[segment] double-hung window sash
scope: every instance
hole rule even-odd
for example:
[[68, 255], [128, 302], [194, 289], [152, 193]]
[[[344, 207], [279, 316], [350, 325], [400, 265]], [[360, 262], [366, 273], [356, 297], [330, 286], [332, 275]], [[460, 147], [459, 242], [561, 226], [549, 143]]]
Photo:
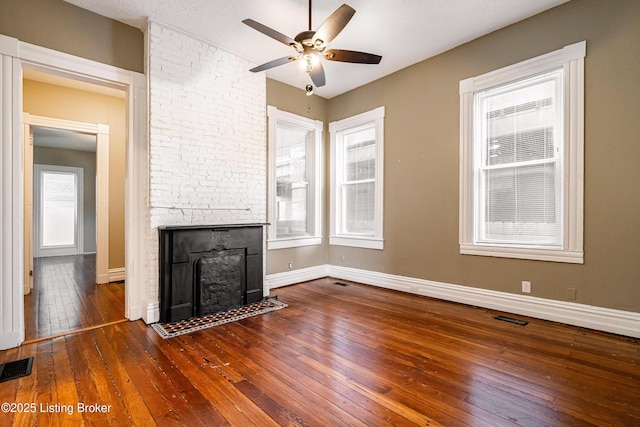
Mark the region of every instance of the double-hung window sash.
[[341, 165], [344, 168], [342, 172], [342, 189], [341, 193], [342, 201], [342, 234], [366, 236], [374, 236], [375, 232], [376, 153], [375, 122], [348, 131], [343, 135], [342, 154], [343, 161]]
[[481, 91], [476, 93], [474, 111], [475, 130], [474, 161], [476, 165], [474, 226], [476, 243], [561, 248], [563, 243], [563, 126], [563, 69], [559, 68], [533, 77]]

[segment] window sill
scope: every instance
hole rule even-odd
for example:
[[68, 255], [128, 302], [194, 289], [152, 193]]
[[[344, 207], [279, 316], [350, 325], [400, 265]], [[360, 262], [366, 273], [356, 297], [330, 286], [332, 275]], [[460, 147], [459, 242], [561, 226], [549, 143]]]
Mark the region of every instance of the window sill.
[[545, 261], [583, 264], [584, 260], [583, 251], [561, 250], [557, 250], [534, 248], [504, 247], [488, 246], [465, 244], [460, 244], [460, 253], [466, 255], [492, 256], [497, 257], [521, 259]]
[[323, 242], [321, 237], [300, 237], [298, 238], [280, 239], [267, 241], [267, 250], [279, 249], [299, 247], [308, 246], [319, 245]]
[[330, 238], [330, 245], [346, 246], [380, 250], [384, 249], [384, 240], [376, 238], [348, 237], [342, 237], [334, 236]]

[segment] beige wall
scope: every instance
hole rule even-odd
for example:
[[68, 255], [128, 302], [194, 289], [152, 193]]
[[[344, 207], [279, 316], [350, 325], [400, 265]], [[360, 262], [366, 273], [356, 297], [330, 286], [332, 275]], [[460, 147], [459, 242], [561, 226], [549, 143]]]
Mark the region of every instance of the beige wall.
[[135, 28], [75, 6], [62, 0], [0, 0], [0, 33], [26, 42], [130, 70], [144, 73], [144, 46], [143, 33]]
[[28, 113], [36, 115], [89, 123], [101, 123], [109, 125], [109, 232], [109, 269], [123, 268], [125, 264], [124, 259], [124, 196], [126, 166], [125, 161], [126, 121], [126, 99], [113, 97], [29, 80], [25, 80], [23, 86], [23, 110]]
[[[304, 117], [323, 121], [325, 128], [323, 133], [325, 137], [325, 149], [328, 145], [327, 106], [328, 100], [315, 96], [308, 97], [303, 89], [293, 87], [267, 78], [267, 104], [274, 106], [280, 110], [293, 113]], [[267, 274], [288, 271], [288, 264], [292, 262], [294, 270], [326, 264], [327, 254], [327, 240], [324, 236], [322, 245], [310, 246], [298, 248], [270, 250], [267, 253]], [[326, 215], [322, 226], [327, 224]], [[276, 219], [268, 218], [268, 222]], [[325, 189], [327, 182], [325, 178]], [[325, 158], [328, 152], [326, 149]]]
[[[636, 0], [574, 0], [493, 33], [328, 101], [327, 123], [382, 106], [386, 107], [385, 130], [385, 194], [384, 227], [385, 249], [381, 251], [330, 246], [326, 263], [505, 292], [520, 293], [521, 280], [532, 281], [532, 296], [567, 301], [567, 288], [577, 288], [577, 303], [640, 312], [640, 62], [637, 45], [640, 38], [640, 2]], [[587, 40], [587, 56], [585, 60], [585, 265], [460, 255], [458, 241], [459, 155], [459, 81], [558, 49], [581, 40]], [[284, 271], [280, 264], [268, 267], [270, 271]], [[268, 85], [268, 99], [272, 99], [271, 90], [278, 89]], [[297, 106], [299, 114], [305, 110], [302, 104]]]

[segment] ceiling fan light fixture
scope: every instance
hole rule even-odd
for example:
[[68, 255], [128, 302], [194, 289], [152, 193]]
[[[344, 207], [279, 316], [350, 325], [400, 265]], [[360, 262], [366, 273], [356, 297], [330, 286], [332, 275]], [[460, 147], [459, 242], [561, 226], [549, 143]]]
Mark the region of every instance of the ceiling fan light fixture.
[[308, 53], [303, 56], [303, 57], [307, 63], [307, 66], [311, 66], [312, 67], [317, 65], [320, 61], [320, 60], [319, 56], [315, 53]]
[[328, 17], [316, 31], [311, 30], [312, 25], [311, 14], [312, 9], [311, 0], [309, 0], [309, 30], [302, 31], [293, 39], [252, 19], [244, 19], [243, 23], [275, 40], [294, 48], [297, 55], [274, 60], [253, 68], [249, 71], [254, 72], [264, 71], [300, 59], [301, 68], [305, 69], [315, 87], [321, 87], [326, 84], [325, 73], [320, 56], [329, 61], [366, 64], [378, 64], [383, 57], [368, 53], [337, 49], [326, 50], [327, 46], [345, 27], [355, 13], [355, 9], [345, 4], [341, 6]]
[[299, 57], [300, 61], [299, 60], [300, 68], [302, 69], [309, 73], [318, 65], [319, 61], [318, 55], [306, 53]]

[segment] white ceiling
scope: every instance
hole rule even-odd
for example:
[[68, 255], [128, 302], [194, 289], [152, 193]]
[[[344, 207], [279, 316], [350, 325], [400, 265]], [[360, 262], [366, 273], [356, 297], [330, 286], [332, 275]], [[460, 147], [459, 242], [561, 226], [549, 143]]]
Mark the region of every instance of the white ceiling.
[[[343, 31], [330, 43], [329, 48], [356, 50], [382, 55], [383, 59], [379, 65], [350, 64], [324, 61], [327, 82], [326, 86], [316, 89], [315, 94], [330, 98], [375, 80], [503, 27], [568, 1], [560, 0], [346, 0], [356, 13]], [[250, 18], [292, 38], [300, 32], [308, 29], [308, 0], [64, 0], [70, 3], [141, 29], [145, 29], [147, 18], [176, 28], [249, 60], [257, 65], [294, 53], [293, 49], [270, 38], [243, 24], [242, 19]], [[297, 61], [266, 71], [267, 77], [301, 88], [311, 81]], [[316, 30], [327, 17], [342, 4], [345, 0], [315, 0], [312, 10], [313, 18], [312, 29]]]

